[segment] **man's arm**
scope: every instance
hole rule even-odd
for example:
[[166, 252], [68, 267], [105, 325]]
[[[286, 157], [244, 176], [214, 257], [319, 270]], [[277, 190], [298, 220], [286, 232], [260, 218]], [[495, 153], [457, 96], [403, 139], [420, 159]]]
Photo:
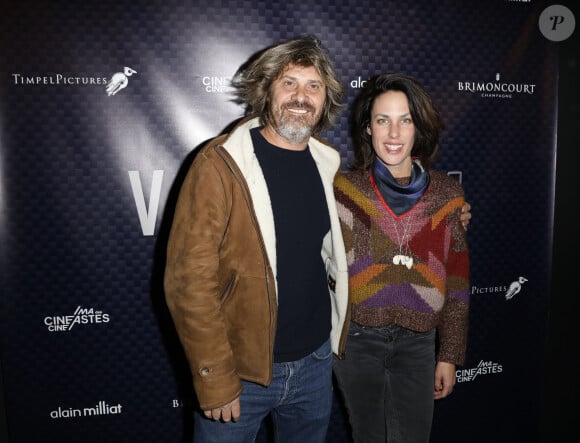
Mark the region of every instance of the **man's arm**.
[[212, 160], [201, 151], [197, 156], [182, 185], [176, 207], [168, 243], [164, 285], [167, 304], [190, 367], [194, 387], [202, 410], [210, 410], [222, 407], [233, 401], [240, 395], [242, 388], [237, 372], [221, 309], [220, 283], [218, 278], [220, 262], [219, 251], [227, 224], [228, 200], [221, 177]]

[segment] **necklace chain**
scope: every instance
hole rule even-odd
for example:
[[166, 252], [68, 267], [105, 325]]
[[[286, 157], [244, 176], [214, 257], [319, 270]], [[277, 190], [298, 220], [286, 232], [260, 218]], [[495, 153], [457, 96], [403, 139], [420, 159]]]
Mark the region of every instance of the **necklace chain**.
[[[408, 216], [406, 225], [402, 223], [403, 229], [402, 236], [400, 236], [397, 226], [397, 221], [393, 218], [391, 218], [399, 246], [398, 254], [394, 256], [392, 260], [394, 265], [401, 265], [406, 266], [409, 270], [413, 265], [413, 261], [412, 252], [409, 246], [410, 230], [412, 222], [412, 216]], [[405, 247], [403, 248], [404, 243]]]

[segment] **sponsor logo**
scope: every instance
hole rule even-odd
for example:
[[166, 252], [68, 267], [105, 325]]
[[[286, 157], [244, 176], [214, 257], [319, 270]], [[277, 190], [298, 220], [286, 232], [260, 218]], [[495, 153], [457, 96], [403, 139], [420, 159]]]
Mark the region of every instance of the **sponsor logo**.
[[363, 80], [361, 76], [356, 77], [358, 78], [352, 80], [349, 82], [349, 86], [354, 89], [358, 89], [362, 88], [366, 84], [367, 80]]
[[82, 75], [73, 73], [28, 74], [16, 73], [11, 74], [13, 84], [17, 86], [105, 86], [105, 90], [108, 96], [112, 96], [116, 94], [121, 90], [127, 87], [129, 81], [129, 77], [137, 73], [137, 71], [130, 67], [124, 67], [122, 71], [114, 73], [111, 78]]
[[229, 88], [231, 79], [227, 77], [219, 76], [201, 76], [201, 82], [206, 93], [224, 93], [229, 92]]
[[103, 85], [107, 84], [107, 77], [101, 77], [83, 76], [72, 74], [65, 74], [59, 73], [47, 75], [30, 75], [18, 73], [12, 73], [13, 84], [19, 86], [42, 86], [46, 85], [53, 86], [66, 86], [77, 85], [86, 86]]
[[458, 383], [471, 382], [475, 380], [478, 376], [493, 375], [499, 374], [503, 372], [503, 368], [502, 365], [491, 361], [485, 361], [481, 360], [476, 367], [463, 369], [456, 371], [456, 378]]
[[179, 408], [190, 407], [192, 406], [192, 402], [191, 400], [183, 399], [173, 399], [172, 402], [172, 407], [175, 408]]
[[507, 285], [490, 286], [484, 287], [472, 286], [471, 291], [471, 295], [496, 294], [501, 295], [507, 300], [511, 300], [515, 296], [520, 293], [524, 284], [528, 279], [520, 275], [518, 278]]
[[109, 314], [103, 312], [92, 308], [83, 308], [79, 305], [75, 310], [73, 314], [69, 315], [51, 316], [44, 317], [44, 323], [50, 332], [64, 332], [69, 331], [78, 325], [85, 325], [107, 323], [110, 321]]
[[535, 91], [536, 85], [532, 84], [507, 82], [502, 81], [500, 73], [496, 73], [494, 81], [469, 80], [457, 82], [457, 91], [461, 93], [468, 93], [477, 94], [483, 98], [511, 99], [516, 95], [533, 95]]
[[490, 286], [484, 287], [472, 286], [471, 291], [471, 295], [492, 294], [504, 294], [507, 289], [507, 285], [501, 285], [497, 286]]
[[506, 300], [510, 300], [511, 299], [521, 291], [522, 287], [523, 284], [528, 281], [525, 277], [521, 276], [518, 279], [510, 283], [504, 295]]
[[454, 171], [449, 171], [448, 170], [447, 175], [455, 179], [461, 184], [462, 182], [462, 171], [458, 170], [452, 170]]
[[138, 72], [130, 67], [124, 67], [122, 72], [116, 72], [111, 78], [106, 87], [106, 92], [108, 96], [112, 96], [116, 94], [121, 90], [127, 87], [129, 81], [129, 77]]
[[120, 403], [116, 405], [110, 405], [105, 401], [99, 401], [94, 407], [76, 408], [64, 408], [60, 406], [56, 409], [50, 412], [50, 416], [52, 419], [73, 418], [90, 416], [111, 415], [122, 414], [122, 406]]

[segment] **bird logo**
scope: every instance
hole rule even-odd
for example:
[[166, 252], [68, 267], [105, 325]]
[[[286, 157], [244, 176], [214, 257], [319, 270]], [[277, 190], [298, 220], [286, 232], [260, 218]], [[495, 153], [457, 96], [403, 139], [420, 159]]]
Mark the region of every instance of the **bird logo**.
[[113, 75], [108, 83], [107, 82], [106, 91], [108, 96], [113, 96], [122, 89], [126, 87], [128, 83], [128, 78], [132, 75], [137, 73], [137, 71], [129, 67], [124, 67], [122, 72], [118, 72]]
[[505, 298], [506, 300], [510, 300], [512, 298], [521, 291], [522, 285], [524, 283], [528, 281], [525, 277], [521, 276], [517, 280], [512, 282], [509, 286], [505, 294]]

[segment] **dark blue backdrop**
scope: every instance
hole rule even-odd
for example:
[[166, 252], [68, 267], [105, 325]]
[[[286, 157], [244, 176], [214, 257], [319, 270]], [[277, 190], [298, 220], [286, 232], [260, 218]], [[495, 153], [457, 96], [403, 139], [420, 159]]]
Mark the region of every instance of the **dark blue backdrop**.
[[[0, 18], [0, 130], [0, 214], [1, 360], [10, 442], [184, 442], [191, 438], [191, 386], [186, 365], [167, 313], [161, 288], [165, 242], [182, 171], [197, 146], [222, 130], [244, 111], [231, 102], [227, 83], [237, 68], [256, 51], [279, 40], [314, 32], [329, 49], [352, 102], [362, 81], [377, 72], [400, 70], [419, 77], [432, 92], [447, 124], [438, 167], [456, 175], [463, 183], [474, 216], [468, 232], [472, 262], [472, 290], [468, 360], [458, 372], [459, 384], [450, 398], [437, 402], [432, 442], [535, 442], [541, 410], [544, 358], [551, 260], [557, 108], [557, 49], [538, 29], [538, 17], [546, 5], [540, 1], [414, 1], [410, 2], [220, 1], [201, 6], [198, 1], [94, 1], [10, 2]], [[324, 135], [340, 149], [345, 165], [350, 157], [346, 112], [335, 127]], [[346, 424], [338, 397], [328, 442], [348, 442]], [[126, 86], [109, 96], [106, 89], [125, 71]], [[524, 277], [520, 293], [506, 299], [509, 285]], [[259, 440], [269, 441], [265, 425]]]

